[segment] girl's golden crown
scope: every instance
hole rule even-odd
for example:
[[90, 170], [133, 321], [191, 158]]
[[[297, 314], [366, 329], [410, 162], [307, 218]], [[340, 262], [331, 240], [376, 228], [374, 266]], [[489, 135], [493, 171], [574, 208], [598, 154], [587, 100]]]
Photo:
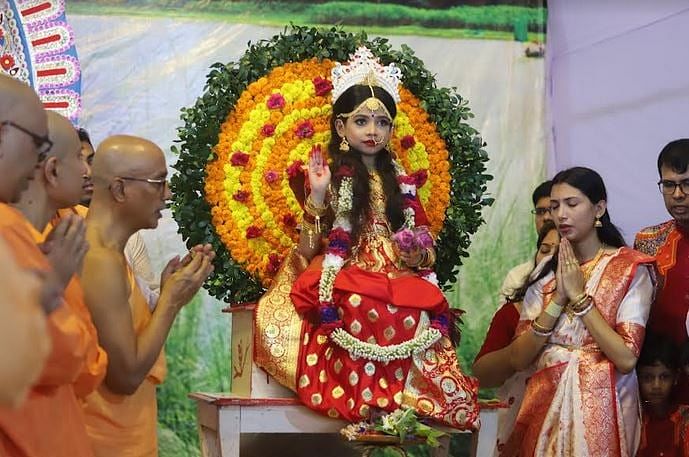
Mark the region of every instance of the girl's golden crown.
[[346, 64], [337, 63], [331, 73], [333, 87], [332, 94], [332, 99], [333, 103], [349, 88], [355, 85], [361, 84], [380, 87], [390, 94], [397, 104], [400, 100], [398, 88], [402, 78], [402, 72], [393, 62], [387, 66], [381, 65], [378, 58], [374, 56], [368, 48], [364, 47], [359, 47], [353, 55], [350, 55], [350, 61]]

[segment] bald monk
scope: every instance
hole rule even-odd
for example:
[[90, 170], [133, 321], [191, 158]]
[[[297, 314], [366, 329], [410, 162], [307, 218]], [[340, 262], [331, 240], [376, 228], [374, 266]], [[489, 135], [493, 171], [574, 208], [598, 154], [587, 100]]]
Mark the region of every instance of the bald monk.
[[25, 219], [19, 212], [7, 205], [18, 200], [21, 194], [27, 187], [42, 156], [49, 151], [51, 145], [47, 135], [47, 119], [41, 103], [34, 91], [24, 84], [0, 73], [0, 177], [0, 236], [6, 251], [0, 254], [4, 271], [0, 275], [3, 279], [4, 300], [0, 301], [0, 406], [16, 406], [22, 402], [29, 388], [40, 374], [50, 349], [50, 338], [47, 332], [45, 314], [53, 310], [59, 303], [61, 292], [57, 281], [50, 271], [50, 265], [32, 238]]
[[[140, 231], [136, 232], [129, 239], [125, 246], [125, 255], [135, 274], [142, 290], [148, 301], [150, 309], [153, 309], [158, 299], [160, 285], [159, 280], [153, 272], [147, 248]], [[80, 205], [73, 207], [70, 212], [86, 217], [93, 193], [93, 185], [89, 176], [84, 183], [84, 195]], [[82, 147], [82, 151], [86, 158], [88, 165], [92, 165], [95, 155], [95, 151], [89, 133], [83, 128], [79, 128], [78, 132]]]
[[[107, 360], [105, 353], [98, 345], [96, 333], [83, 299], [83, 292], [75, 274], [79, 269], [87, 247], [84, 221], [78, 216], [70, 217], [51, 231], [47, 238], [42, 234], [58, 209], [75, 205], [83, 197], [82, 182], [90, 170], [82, 153], [78, 135], [68, 119], [54, 112], [47, 112], [49, 137], [53, 145], [48, 157], [40, 164], [28, 188], [14, 206], [21, 211], [30, 223], [30, 229], [36, 242], [41, 245], [59, 279], [66, 285], [63, 295], [63, 303], [49, 316], [48, 325], [52, 339], [52, 349], [40, 379], [33, 387], [25, 404], [17, 410], [0, 410], [0, 425], [7, 438], [8, 455], [18, 455], [64, 457], [93, 457], [93, 452], [87, 435], [83, 414], [77, 396], [77, 389], [82, 397], [94, 390], [104, 377]], [[73, 233], [74, 243], [66, 243], [59, 233]]]
[[[76, 199], [82, 202], [86, 193], [90, 197], [91, 164], [93, 157], [93, 150], [84, 147], [81, 130], [75, 130], [67, 118], [55, 112], [47, 112], [50, 136], [54, 143], [53, 152], [43, 168], [43, 175], [36, 180], [44, 184], [36, 186], [40, 196], [32, 196], [32, 192], [25, 192], [18, 206], [38, 230], [42, 227], [46, 217], [53, 216], [45, 226], [39, 240], [43, 241], [62, 219], [72, 214]], [[99, 346], [96, 330], [83, 297], [83, 291], [79, 278], [75, 274], [70, 280], [64, 294], [67, 303], [71, 309], [81, 320], [85, 331], [84, 341], [87, 345], [83, 368], [73, 386], [77, 398], [82, 398], [91, 393], [103, 380], [107, 366], [107, 355], [104, 349]], [[43, 207], [38, 206], [37, 201], [44, 201]], [[79, 142], [75, 144], [75, 133]]]
[[86, 301], [96, 326], [101, 344], [107, 351], [109, 360], [105, 381], [98, 390], [87, 398], [85, 409], [88, 430], [97, 457], [157, 456], [157, 426], [156, 385], [162, 382], [166, 372], [162, 349], [176, 315], [191, 299], [211, 272], [214, 254], [209, 246], [196, 246], [182, 261], [177, 256], [168, 263], [161, 276], [161, 292], [156, 307], [151, 312], [134, 278], [123, 253], [126, 240], [139, 229], [156, 228], [162, 211], [171, 195], [167, 183], [167, 168], [162, 150], [150, 141], [137, 137], [120, 135], [108, 138], [98, 146], [92, 169], [94, 192], [87, 218], [87, 238], [91, 247], [86, 256], [82, 278]]

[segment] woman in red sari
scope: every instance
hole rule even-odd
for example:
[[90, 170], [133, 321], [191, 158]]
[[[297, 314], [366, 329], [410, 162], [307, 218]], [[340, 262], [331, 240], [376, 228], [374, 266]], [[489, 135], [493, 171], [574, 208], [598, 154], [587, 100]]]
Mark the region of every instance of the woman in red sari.
[[624, 241], [610, 219], [606, 206], [607, 197], [603, 181], [595, 171], [580, 166], [559, 173], [555, 176], [551, 193], [551, 213], [562, 237], [558, 253], [532, 282], [524, 297], [516, 339], [511, 345], [513, 366], [518, 370], [533, 369], [513, 431], [501, 455], [538, 456], [633, 456], [639, 444], [640, 414], [637, 377], [634, 369], [644, 337], [645, 327], [654, 291], [651, 263], [653, 259], [624, 246]]

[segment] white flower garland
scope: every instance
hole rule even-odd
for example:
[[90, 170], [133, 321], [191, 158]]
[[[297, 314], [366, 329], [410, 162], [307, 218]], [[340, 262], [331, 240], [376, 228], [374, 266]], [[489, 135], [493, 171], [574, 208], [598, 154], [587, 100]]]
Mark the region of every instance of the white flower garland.
[[[413, 208], [406, 208], [402, 210], [405, 217], [404, 228], [411, 229], [415, 228], [415, 212]], [[406, 184], [402, 182], [399, 183], [401, 195], [410, 194], [415, 197], [417, 189], [415, 185]], [[393, 165], [396, 170], [398, 178], [403, 178], [407, 176], [405, 170], [400, 164], [393, 160]]]
[[395, 360], [409, 359], [414, 353], [426, 350], [429, 347], [437, 342], [443, 336], [439, 329], [429, 327], [419, 335], [411, 339], [401, 343], [393, 345], [385, 346], [364, 342], [356, 338], [341, 328], [336, 329], [330, 334], [330, 339], [339, 346], [348, 351], [352, 358], [363, 358], [368, 360], [386, 363]]
[[[330, 335], [331, 340], [341, 347], [349, 352], [352, 357], [358, 357], [381, 362], [409, 358], [415, 352], [424, 350], [439, 340], [442, 336], [441, 332], [434, 328], [429, 328], [412, 339], [396, 345], [381, 346], [360, 341], [340, 327], [333, 330]], [[325, 310], [333, 306], [332, 297], [335, 280], [346, 260], [335, 251], [328, 250], [324, 257], [319, 285], [319, 300], [321, 305]], [[341, 229], [351, 236], [352, 228], [348, 218], [353, 206], [353, 181], [351, 176], [344, 176], [341, 182], [338, 193], [336, 213], [333, 230]], [[416, 185], [405, 183], [407, 175], [403, 167], [395, 161], [393, 161], [402, 195], [410, 195], [416, 199]], [[402, 228], [413, 230], [415, 226], [415, 211], [411, 206], [403, 209], [405, 220]], [[421, 277], [426, 280], [437, 285], [437, 279], [434, 272], [429, 270]]]
[[[352, 178], [347, 176], [342, 179], [338, 192], [336, 216], [332, 229], [340, 228], [351, 235], [352, 228], [348, 216], [351, 211], [353, 203], [353, 182]], [[319, 301], [322, 303], [330, 303], [332, 300], [332, 294], [335, 278], [344, 264], [344, 259], [337, 255], [327, 253], [324, 257], [322, 274], [319, 283]], [[404, 227], [412, 230], [415, 226], [415, 213], [413, 208], [404, 208], [404, 214], [405, 218]], [[410, 194], [416, 197], [416, 186], [402, 183], [400, 183], [400, 191], [404, 194]], [[392, 162], [399, 177], [406, 177], [405, 169], [395, 161]]]
[[[328, 303], [332, 302], [332, 294], [335, 278], [344, 264], [345, 259], [337, 255], [330, 253], [326, 253], [323, 262], [323, 268], [319, 284], [319, 301], [322, 303]], [[353, 190], [352, 177], [344, 177], [341, 182], [338, 194], [338, 206], [336, 209], [336, 218], [333, 225], [333, 229], [339, 228], [351, 234], [351, 224], [349, 223], [348, 214], [352, 210]]]
[[[350, 234], [352, 229], [348, 216], [352, 209], [353, 203], [353, 178], [348, 176], [343, 178], [339, 186], [336, 213], [336, 217], [333, 225], [333, 229], [340, 228]], [[319, 300], [323, 303], [328, 303], [332, 301], [332, 292], [335, 278], [344, 264], [344, 259], [337, 255], [326, 253], [323, 263], [323, 269], [319, 285]], [[411, 208], [406, 208], [403, 210], [405, 218], [404, 227], [412, 230], [415, 226], [415, 211]], [[403, 194], [407, 193], [416, 196], [416, 186], [407, 184], [400, 183], [400, 190]], [[395, 161], [392, 162], [399, 178], [406, 176], [404, 168]]]

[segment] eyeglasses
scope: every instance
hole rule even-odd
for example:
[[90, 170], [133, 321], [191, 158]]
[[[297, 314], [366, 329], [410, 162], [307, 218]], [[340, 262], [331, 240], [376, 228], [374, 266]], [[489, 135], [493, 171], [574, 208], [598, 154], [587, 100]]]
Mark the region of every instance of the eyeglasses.
[[155, 178], [144, 178], [128, 177], [120, 176], [119, 179], [133, 181], [144, 182], [158, 186], [160, 187], [161, 194], [167, 186], [167, 178], [153, 179]]
[[546, 214], [550, 214], [551, 212], [551, 208], [547, 207], [538, 207], [532, 210], [531, 209], [531, 213], [538, 216], [543, 216]]
[[672, 181], [668, 180], [662, 180], [657, 183], [659, 188], [660, 192], [665, 195], [670, 195], [674, 194], [676, 189], [679, 187], [681, 191], [684, 195], [689, 195], [689, 180], [683, 180], [679, 182]]
[[11, 121], [4, 121], [0, 123], [0, 127], [7, 126], [13, 127], [30, 136], [32, 139], [38, 152], [38, 161], [40, 162], [44, 160], [51, 149], [54, 143], [47, 136], [42, 136], [35, 133]]

